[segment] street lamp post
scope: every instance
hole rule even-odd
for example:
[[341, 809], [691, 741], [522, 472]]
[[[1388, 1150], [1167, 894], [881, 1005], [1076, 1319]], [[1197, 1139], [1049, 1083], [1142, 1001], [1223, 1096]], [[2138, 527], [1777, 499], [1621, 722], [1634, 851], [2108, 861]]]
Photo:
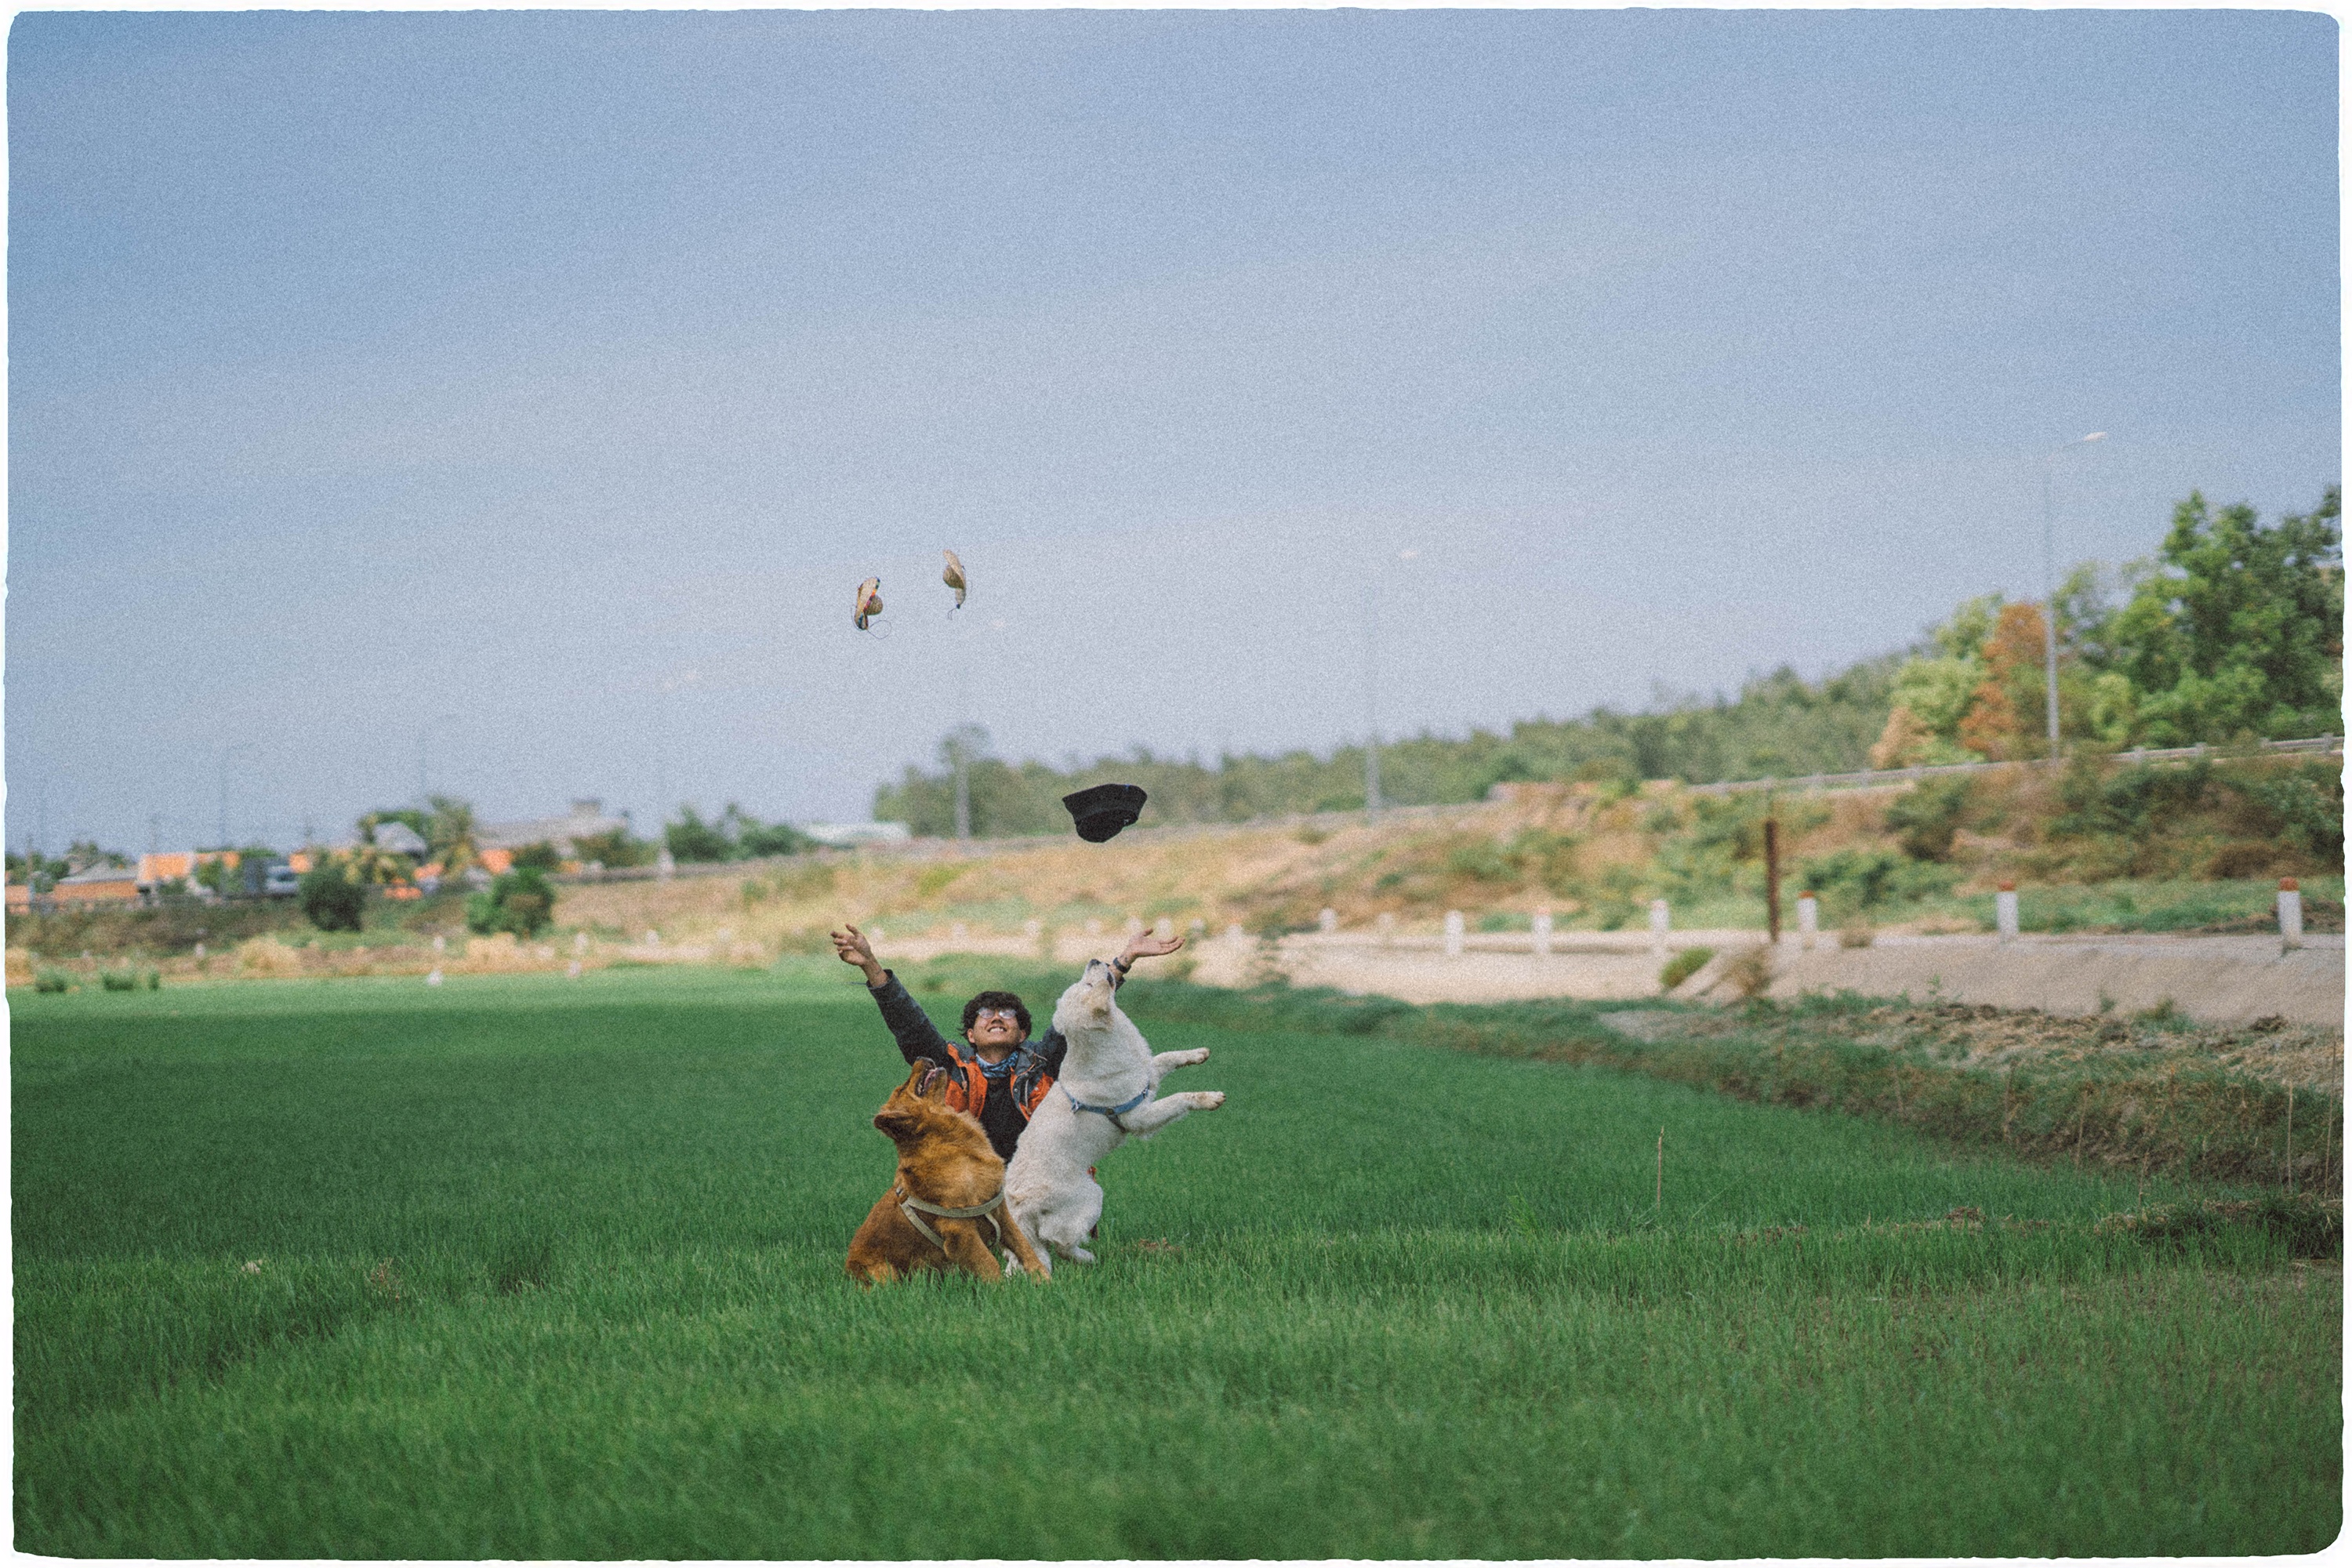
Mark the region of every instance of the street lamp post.
[[223, 850], [230, 847], [227, 822], [228, 771], [230, 759], [238, 753], [251, 752], [254, 742], [239, 740], [226, 745], [220, 753], [218, 811], [216, 825], [216, 843]]
[[2042, 489], [2044, 527], [2042, 562], [2045, 616], [2045, 710], [2049, 763], [2054, 770], [2060, 761], [2060, 729], [2057, 673], [2058, 636], [2054, 571], [2054, 514], [2053, 489], [2055, 460], [2075, 448], [2105, 439], [2106, 432], [2094, 432], [2053, 450], [2043, 458]]

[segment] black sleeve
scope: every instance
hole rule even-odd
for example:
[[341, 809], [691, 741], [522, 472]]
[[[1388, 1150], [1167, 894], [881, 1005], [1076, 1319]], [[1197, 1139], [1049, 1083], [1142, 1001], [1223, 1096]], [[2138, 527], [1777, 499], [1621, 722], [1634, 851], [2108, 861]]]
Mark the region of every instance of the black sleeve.
[[954, 1058], [946, 1038], [905, 989], [893, 972], [886, 971], [887, 982], [881, 988], [868, 987], [908, 1064], [926, 1059], [945, 1067], [953, 1067]]
[[1067, 1040], [1059, 1031], [1049, 1024], [1046, 1034], [1030, 1049], [1039, 1058], [1047, 1076], [1058, 1078], [1067, 1051]]

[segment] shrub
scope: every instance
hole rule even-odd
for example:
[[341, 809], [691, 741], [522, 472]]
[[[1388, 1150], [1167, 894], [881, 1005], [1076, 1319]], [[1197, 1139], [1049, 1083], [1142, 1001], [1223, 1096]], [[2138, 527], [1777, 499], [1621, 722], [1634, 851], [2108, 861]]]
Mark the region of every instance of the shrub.
[[2287, 776], [2252, 780], [2236, 786], [2256, 810], [2259, 828], [2285, 846], [2312, 856], [2329, 866], [2340, 868], [2344, 860], [2344, 805], [2341, 778], [2326, 767], [2306, 766]]
[[770, 884], [778, 898], [785, 900], [810, 900], [833, 892], [837, 881], [837, 871], [834, 866], [819, 861], [810, 861], [779, 869], [771, 879]]
[[41, 993], [60, 994], [72, 990], [74, 982], [68, 973], [53, 969], [44, 969], [37, 972], [36, 979], [36, 991]]
[[1824, 909], [1840, 915], [1875, 909], [1893, 902], [1916, 900], [1948, 889], [1958, 878], [1951, 868], [1910, 859], [1885, 849], [1846, 849], [1808, 861], [1803, 869], [1803, 879], [1819, 894]]
[[814, 841], [785, 823], [760, 824], [747, 820], [740, 829], [738, 843], [739, 851], [744, 858], [764, 858], [801, 854], [814, 847]]
[[592, 862], [608, 868], [625, 868], [651, 864], [655, 858], [653, 846], [632, 837], [625, 828], [616, 828], [604, 834], [574, 837], [575, 851], [583, 863]]
[[1884, 816], [1887, 826], [1897, 831], [1904, 852], [1916, 861], [1939, 862], [1948, 858], [1970, 799], [1970, 780], [1958, 776], [1926, 781], [1891, 803]]
[[110, 992], [129, 992], [137, 989], [139, 977], [135, 972], [109, 970], [101, 973], [100, 977], [102, 989]]
[[547, 873], [559, 871], [562, 862], [559, 854], [551, 843], [543, 840], [515, 850], [510, 863], [513, 869], [530, 869]]
[[518, 868], [498, 877], [485, 891], [473, 895], [467, 901], [466, 918], [468, 930], [485, 936], [506, 931], [523, 938], [535, 935], [551, 921], [556, 894], [542, 871], [532, 868]]
[[2270, 842], [2242, 840], [2225, 844], [2208, 857], [2201, 872], [2208, 879], [2229, 880], [2260, 876], [2272, 869], [2277, 859], [2277, 847]]
[[298, 882], [299, 900], [304, 914], [316, 928], [323, 931], [355, 931], [362, 930], [367, 889], [349, 879], [341, 861], [323, 858]]
[[1762, 996], [1769, 987], [1773, 977], [1769, 951], [1761, 944], [1745, 950], [1728, 963], [1723, 972], [1723, 977], [1743, 999], [1753, 1001]]
[[719, 826], [705, 821], [691, 805], [680, 807], [680, 820], [664, 825], [664, 842], [676, 861], [682, 863], [714, 862], [732, 859], [735, 847]]
[[1672, 991], [1705, 966], [1715, 956], [1715, 950], [1702, 945], [1682, 950], [1671, 957], [1660, 972], [1659, 982], [1664, 990]]

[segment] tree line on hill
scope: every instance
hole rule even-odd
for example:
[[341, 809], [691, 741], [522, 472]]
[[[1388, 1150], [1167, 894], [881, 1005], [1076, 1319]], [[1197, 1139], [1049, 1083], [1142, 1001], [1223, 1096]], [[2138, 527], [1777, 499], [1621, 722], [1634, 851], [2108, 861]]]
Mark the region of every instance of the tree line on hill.
[[[1786, 667], [1744, 683], [1736, 698], [1668, 700], [1653, 711], [1624, 714], [1604, 706], [1572, 720], [1534, 719], [1455, 739], [1426, 733], [1381, 746], [1381, 795], [1386, 805], [1465, 804], [1507, 781], [1675, 779], [1690, 784], [1949, 762], [2013, 760], [2047, 752], [2042, 606], [1994, 595], [1968, 601], [1913, 647], [1809, 682]], [[2314, 510], [2263, 525], [2250, 506], [2212, 509], [2199, 493], [2179, 503], [2157, 555], [2114, 571], [2094, 563], [2076, 567], [2057, 595], [2061, 744], [2080, 751], [2336, 733], [2342, 695], [2340, 487], [2330, 485]], [[874, 816], [938, 837], [955, 832], [955, 752], [964, 749], [971, 831], [985, 837], [1066, 831], [1065, 793], [1114, 780], [1144, 786], [1158, 822], [1222, 822], [1365, 806], [1364, 748], [1221, 757], [1216, 764], [1157, 756], [1148, 749], [1066, 767], [986, 755], [986, 731], [971, 727], [942, 742], [934, 770], [913, 767], [877, 790]]]

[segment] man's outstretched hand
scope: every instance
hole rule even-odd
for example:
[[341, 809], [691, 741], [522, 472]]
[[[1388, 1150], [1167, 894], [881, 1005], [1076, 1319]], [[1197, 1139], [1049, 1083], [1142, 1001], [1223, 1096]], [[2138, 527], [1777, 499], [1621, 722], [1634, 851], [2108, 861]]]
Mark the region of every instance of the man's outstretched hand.
[[845, 929], [830, 931], [830, 938], [841, 961], [859, 968], [864, 972], [869, 987], [878, 988], [887, 983], [887, 972], [878, 962], [866, 937], [853, 924], [846, 924]]
[[1123, 963], [1130, 964], [1136, 960], [1146, 957], [1164, 956], [1179, 951], [1185, 943], [1185, 939], [1180, 935], [1160, 938], [1146, 931], [1130, 938], [1121, 956]]

